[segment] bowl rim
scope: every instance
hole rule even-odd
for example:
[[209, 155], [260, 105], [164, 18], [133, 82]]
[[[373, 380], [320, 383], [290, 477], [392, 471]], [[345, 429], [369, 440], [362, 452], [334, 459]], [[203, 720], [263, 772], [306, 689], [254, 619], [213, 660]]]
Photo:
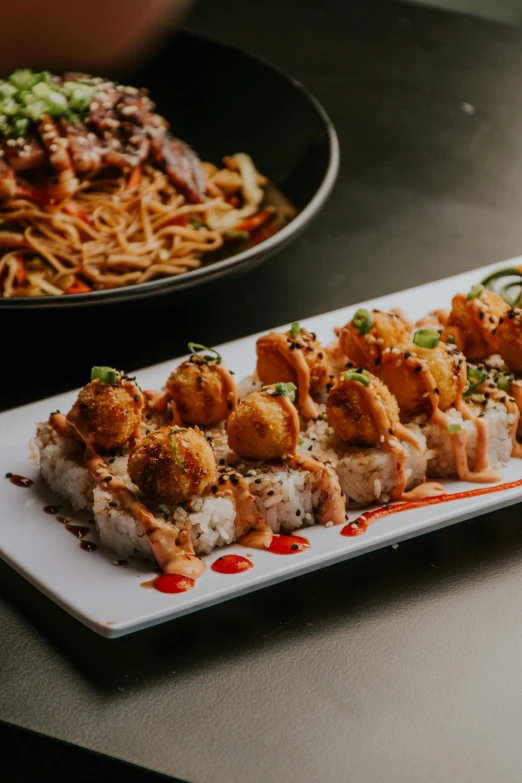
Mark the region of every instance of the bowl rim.
[[52, 309], [73, 307], [78, 305], [101, 304], [111, 301], [122, 302], [137, 298], [152, 296], [197, 285], [198, 278], [202, 278], [202, 282], [224, 274], [237, 266], [246, 266], [246, 262], [271, 253], [301, 232], [312, 218], [319, 213], [333, 190], [339, 172], [340, 162], [340, 146], [334, 124], [318, 99], [298, 80], [281, 68], [262, 57], [243, 50], [237, 46], [222, 42], [214, 38], [187, 30], [181, 30], [180, 34], [190, 38], [198, 39], [219, 47], [235, 51], [243, 57], [247, 57], [260, 63], [278, 74], [303, 94], [315, 110], [325, 127], [329, 148], [328, 163], [321, 183], [309, 202], [290, 222], [279, 231], [260, 243], [235, 255], [177, 276], [162, 278], [138, 284], [92, 291], [72, 296], [56, 296], [0, 298], [0, 309]]

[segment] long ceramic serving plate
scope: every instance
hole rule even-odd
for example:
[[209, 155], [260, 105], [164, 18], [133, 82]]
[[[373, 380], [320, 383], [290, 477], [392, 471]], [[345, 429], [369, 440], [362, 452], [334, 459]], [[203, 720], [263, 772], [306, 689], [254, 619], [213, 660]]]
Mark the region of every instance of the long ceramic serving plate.
[[[254, 567], [242, 573], [229, 575], [211, 571], [210, 564], [225, 553], [245, 554], [244, 547], [233, 545], [204, 557], [207, 569], [191, 591], [178, 594], [166, 594], [141, 586], [155, 576], [151, 566], [132, 560], [127, 567], [114, 567], [114, 554], [99, 547], [91, 553], [81, 548], [80, 543], [53, 515], [44, 512], [44, 506], [61, 503], [38, 476], [38, 468], [30, 458], [29, 443], [35, 432], [35, 422], [46, 419], [52, 410], [69, 408], [77, 395], [74, 391], [0, 414], [0, 475], [7, 473], [20, 474], [35, 481], [30, 488], [18, 487], [6, 479], [0, 482], [0, 554], [3, 559], [50, 598], [86, 625], [104, 636], [115, 637], [150, 626], [275, 583], [355, 556], [522, 500], [522, 460], [512, 459], [503, 472], [503, 484], [521, 482], [516, 486], [477, 496], [395, 513], [374, 522], [362, 536], [343, 537], [340, 527], [309, 527], [303, 533], [310, 542], [310, 548], [290, 557], [253, 549], [251, 556]], [[437, 307], [448, 307], [455, 292], [466, 291], [491, 271], [505, 265], [495, 265], [300, 321], [324, 342], [331, 340], [334, 326], [344, 324], [360, 306], [383, 308], [402, 307], [415, 319]], [[218, 347], [228, 366], [240, 377], [254, 371], [256, 334]], [[138, 380], [142, 388], [161, 388], [175, 360], [137, 371]], [[444, 486], [449, 494], [478, 488], [465, 482], [446, 481]], [[73, 517], [73, 521], [85, 525], [85, 516], [61, 507], [60, 513]], [[349, 512], [349, 520], [354, 520], [361, 512]], [[96, 542], [94, 532], [86, 538]]]

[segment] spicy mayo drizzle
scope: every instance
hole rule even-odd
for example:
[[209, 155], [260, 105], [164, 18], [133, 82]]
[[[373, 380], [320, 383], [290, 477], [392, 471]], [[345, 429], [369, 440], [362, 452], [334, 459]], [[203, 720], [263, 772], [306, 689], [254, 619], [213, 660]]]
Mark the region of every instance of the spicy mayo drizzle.
[[263, 350], [270, 351], [277, 351], [295, 372], [297, 389], [298, 405], [299, 411], [304, 418], [311, 419], [317, 418], [319, 414], [319, 409], [310, 394], [310, 369], [305, 359], [303, 351], [301, 347], [291, 349], [290, 345], [295, 343], [288, 338], [285, 334], [272, 332], [259, 338], [256, 346], [258, 353]]

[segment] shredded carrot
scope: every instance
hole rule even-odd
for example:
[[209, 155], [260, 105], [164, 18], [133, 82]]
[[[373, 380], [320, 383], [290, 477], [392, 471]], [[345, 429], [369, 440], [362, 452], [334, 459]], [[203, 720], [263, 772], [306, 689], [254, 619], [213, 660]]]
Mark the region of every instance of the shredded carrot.
[[93, 289], [83, 281], [76, 277], [75, 277], [73, 283], [68, 287], [64, 291], [65, 294], [74, 294], [90, 292]]
[[15, 278], [16, 284], [20, 286], [24, 284], [27, 280], [27, 275], [23, 258], [18, 255], [16, 259], [17, 264], [17, 268], [15, 274]]
[[271, 218], [273, 214], [273, 210], [266, 210], [244, 220], [236, 226], [235, 225], [235, 230], [240, 231], [246, 231], [250, 232], [258, 228]]
[[63, 211], [70, 215], [79, 219], [90, 225], [94, 224], [93, 223], [92, 219], [74, 200], [70, 199], [62, 205]]
[[136, 189], [139, 185], [141, 181], [141, 177], [142, 173], [141, 165], [137, 165], [132, 171], [129, 177], [126, 188], [127, 190], [131, 190]]
[[24, 185], [17, 185], [15, 193], [16, 197], [24, 198], [44, 205], [51, 205], [57, 202], [55, 199], [43, 190], [36, 189], [36, 188]]
[[182, 214], [175, 217], [163, 224], [165, 226], [170, 226], [175, 225], [185, 227], [188, 225], [188, 219], [186, 214]]

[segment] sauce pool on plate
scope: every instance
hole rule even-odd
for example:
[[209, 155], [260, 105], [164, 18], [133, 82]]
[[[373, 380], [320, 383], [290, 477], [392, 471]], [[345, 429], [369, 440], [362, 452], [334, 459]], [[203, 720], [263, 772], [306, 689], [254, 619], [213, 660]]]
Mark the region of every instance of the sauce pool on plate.
[[28, 488], [32, 486], [34, 482], [32, 480], [20, 475], [11, 473], [10, 472], [5, 475], [10, 481], [13, 485], [23, 488]]
[[253, 567], [253, 563], [248, 559], [242, 556], [234, 554], [229, 554], [218, 558], [217, 560], [212, 563], [211, 568], [213, 571], [224, 574], [234, 574], [243, 572]]
[[145, 588], [152, 588], [157, 590], [160, 592], [172, 594], [185, 592], [192, 589], [195, 585], [195, 581], [193, 578], [176, 574], [163, 574], [147, 582], [141, 583], [141, 586]]

